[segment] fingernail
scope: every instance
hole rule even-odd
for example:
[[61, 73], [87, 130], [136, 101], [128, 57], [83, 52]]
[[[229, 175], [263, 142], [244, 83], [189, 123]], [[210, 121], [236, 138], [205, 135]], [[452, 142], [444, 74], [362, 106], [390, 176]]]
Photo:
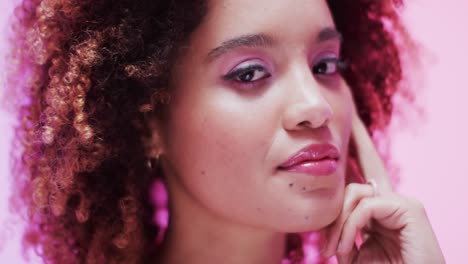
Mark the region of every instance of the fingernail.
[[337, 248], [337, 252], [341, 253], [345, 253], [343, 251], [343, 246], [341, 241], [340, 241]]

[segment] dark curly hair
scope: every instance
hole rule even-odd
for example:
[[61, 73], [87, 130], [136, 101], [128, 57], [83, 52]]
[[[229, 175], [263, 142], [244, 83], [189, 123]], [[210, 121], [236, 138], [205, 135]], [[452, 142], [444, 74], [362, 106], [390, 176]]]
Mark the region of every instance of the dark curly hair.
[[[161, 104], [167, 103], [170, 97], [169, 84], [171, 68], [180, 50], [207, 13], [207, 4], [201, 0], [112, 0], [22, 0], [15, 10], [13, 24], [12, 47], [9, 59], [12, 65], [8, 83], [9, 93], [15, 94], [19, 124], [16, 128], [13, 177], [15, 181], [14, 207], [28, 218], [28, 225], [24, 235], [25, 245], [34, 249], [46, 263], [142, 263], [157, 251], [156, 238], [163, 230], [152, 221], [159, 206], [151, 203], [149, 187], [157, 177], [147, 164], [149, 153], [148, 141], [151, 135], [148, 119], [157, 116]], [[343, 76], [351, 88], [361, 117], [371, 132], [387, 127], [392, 113], [392, 97], [401, 87], [402, 74], [401, 51], [401, 39], [407, 39], [407, 35], [401, 24], [396, 7], [402, 4], [400, 0], [327, 0], [337, 27], [344, 37], [342, 56], [349, 65]], [[298, 260], [303, 257], [300, 236], [289, 235], [287, 257]]]

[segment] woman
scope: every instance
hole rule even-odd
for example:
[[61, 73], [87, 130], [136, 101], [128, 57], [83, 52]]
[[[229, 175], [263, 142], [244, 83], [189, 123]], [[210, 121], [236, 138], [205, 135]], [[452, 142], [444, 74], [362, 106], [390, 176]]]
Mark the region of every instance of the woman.
[[[19, 209], [28, 208], [30, 223], [24, 238], [49, 263], [279, 263], [285, 258], [295, 263], [303, 261], [301, 233], [320, 232], [323, 238], [321, 252], [324, 259], [336, 255], [340, 263], [443, 263], [443, 257], [423, 208], [418, 202], [393, 193], [383, 166], [366, 131], [382, 130], [388, 122], [392, 111], [391, 99], [402, 76], [397, 39], [403, 35], [392, 1], [333, 1], [239, 0], [203, 1], [183, 0], [161, 1], [81, 1], [25, 0], [18, 10], [14, 58], [19, 61], [18, 73], [28, 73], [31, 81], [21, 84], [12, 77], [10, 87], [16, 89], [20, 84], [29, 100], [21, 107], [18, 140], [22, 147], [16, 169]], [[151, 205], [150, 186], [160, 178], [168, 189], [169, 224], [163, 237], [163, 227], [153, 225], [154, 210], [164, 206], [159, 188], [155, 205]]]

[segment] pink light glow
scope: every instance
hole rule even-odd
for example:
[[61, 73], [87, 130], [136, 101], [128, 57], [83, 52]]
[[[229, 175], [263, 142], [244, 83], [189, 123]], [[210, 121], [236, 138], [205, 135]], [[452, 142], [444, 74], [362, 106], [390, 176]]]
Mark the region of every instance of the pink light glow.
[[[468, 199], [468, 164], [465, 160], [468, 143], [468, 123], [464, 114], [468, 113], [468, 88], [463, 78], [467, 76], [464, 63], [468, 58], [468, 32], [465, 27], [468, 23], [468, 2], [457, 0], [440, 1], [432, 0], [414, 0], [407, 4], [407, 9], [404, 14], [411, 33], [424, 46], [423, 73], [422, 80], [423, 87], [418, 87], [417, 97], [426, 112], [424, 118], [406, 130], [392, 132], [392, 153], [396, 163], [401, 166], [401, 176], [399, 190], [403, 194], [417, 198], [424, 203], [445, 255], [447, 263], [460, 263], [468, 260], [466, 253], [466, 238], [468, 238], [468, 208], [465, 204]], [[2, 134], [0, 138], [0, 223], [0, 258], [2, 263], [26, 263], [21, 257], [19, 234], [21, 227], [16, 225], [17, 220], [8, 213], [8, 197], [10, 192], [8, 175], [8, 165], [9, 141], [12, 136], [12, 119], [7, 113], [0, 111], [0, 130]], [[0, 5], [3, 14], [0, 18], [0, 29], [5, 29], [7, 15], [11, 9], [12, 1], [3, 1]], [[0, 57], [6, 49], [4, 41], [0, 41]], [[0, 58], [0, 68], [4, 67], [4, 61]], [[35, 259], [30, 263], [40, 263]]]

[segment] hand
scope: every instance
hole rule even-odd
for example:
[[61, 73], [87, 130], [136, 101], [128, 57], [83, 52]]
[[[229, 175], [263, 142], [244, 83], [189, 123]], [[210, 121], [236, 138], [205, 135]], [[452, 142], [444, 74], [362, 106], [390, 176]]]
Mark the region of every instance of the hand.
[[374, 185], [353, 183], [347, 185], [345, 192], [344, 205], [341, 213], [335, 222], [325, 230], [325, 241], [322, 247], [322, 255], [327, 258], [336, 255], [339, 263], [415, 263], [446, 263], [423, 206], [419, 201], [396, 194], [392, 190], [390, 180], [383, 164], [361, 120], [355, 111], [353, 118], [352, 136], [355, 142], [358, 155], [359, 164], [366, 180], [375, 183]]

